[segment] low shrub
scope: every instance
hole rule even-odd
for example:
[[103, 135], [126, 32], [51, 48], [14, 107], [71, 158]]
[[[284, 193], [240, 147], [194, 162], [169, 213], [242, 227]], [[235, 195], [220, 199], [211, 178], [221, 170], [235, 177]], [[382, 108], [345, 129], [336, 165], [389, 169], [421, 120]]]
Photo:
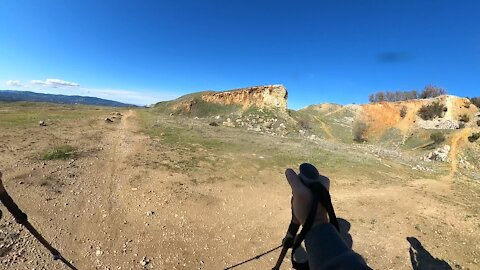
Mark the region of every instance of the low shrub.
[[310, 124], [308, 120], [306, 119], [302, 119], [298, 120], [298, 125], [304, 129], [310, 129]]
[[430, 136], [430, 138], [435, 144], [439, 144], [445, 141], [445, 135], [439, 131], [437, 131], [433, 132]]
[[355, 121], [352, 128], [353, 138], [353, 140], [356, 142], [367, 142], [366, 133], [368, 129], [368, 125], [364, 122], [360, 121]]
[[473, 142], [477, 141], [480, 137], [480, 132], [476, 133], [472, 133], [472, 135], [468, 137], [469, 142], [473, 143]]
[[52, 148], [47, 150], [42, 154], [41, 158], [44, 160], [68, 159], [75, 157], [75, 148], [72, 147], [68, 145], [61, 145], [59, 146], [55, 146]]
[[459, 120], [466, 123], [470, 121], [470, 117], [466, 114], [463, 114], [459, 116]]
[[443, 117], [443, 113], [448, 110], [447, 109], [443, 104], [441, 104], [437, 101], [430, 104], [426, 105], [423, 106], [419, 109], [418, 114], [422, 119], [427, 120], [431, 120], [438, 117]]

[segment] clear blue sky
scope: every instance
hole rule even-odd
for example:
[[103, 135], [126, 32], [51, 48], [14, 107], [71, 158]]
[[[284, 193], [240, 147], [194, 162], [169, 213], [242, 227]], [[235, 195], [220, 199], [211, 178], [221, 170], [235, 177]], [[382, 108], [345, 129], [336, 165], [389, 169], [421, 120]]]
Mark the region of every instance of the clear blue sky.
[[379, 90], [405, 90], [420, 89], [431, 83], [445, 88], [452, 94], [463, 96], [480, 96], [480, 1], [404, 0], [392, 0], [269, 1], [255, 0], [182, 1], [60, 0], [1, 0], [0, 5], [0, 89], [15, 89], [57, 93], [91, 95], [139, 104], [145, 104], [203, 90], [223, 90], [263, 84], [284, 84], [289, 91], [289, 108], [299, 108], [313, 103], [332, 102], [339, 103], [366, 102], [369, 93]]

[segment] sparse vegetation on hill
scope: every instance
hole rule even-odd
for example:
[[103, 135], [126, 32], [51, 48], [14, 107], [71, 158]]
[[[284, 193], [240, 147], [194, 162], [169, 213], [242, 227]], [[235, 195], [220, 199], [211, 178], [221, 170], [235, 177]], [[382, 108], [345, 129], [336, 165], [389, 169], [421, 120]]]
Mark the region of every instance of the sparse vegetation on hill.
[[385, 91], [387, 92], [380, 91], [374, 94], [369, 94], [369, 102], [373, 103], [376, 102], [394, 102], [418, 99], [432, 98], [447, 94], [447, 91], [443, 88], [431, 85], [427, 85], [423, 91], [419, 93], [415, 90], [409, 91]]
[[207, 92], [201, 92], [183, 96], [175, 100], [170, 101], [160, 102], [154, 105], [153, 110], [157, 112], [176, 115], [196, 116], [201, 117], [209, 116], [214, 115], [225, 115], [238, 112], [242, 109], [239, 105], [235, 105], [231, 104], [226, 105], [211, 103], [202, 100], [201, 96]]
[[447, 110], [446, 106], [437, 101], [436, 101], [432, 103], [431, 104], [422, 106], [418, 111], [418, 115], [424, 120], [430, 120], [434, 119], [438, 117], [443, 117], [443, 113]]
[[419, 98], [416, 90], [411, 90], [413, 91], [394, 91], [396, 92], [386, 91], [387, 92], [380, 91], [374, 94], [370, 94], [369, 96], [369, 100], [371, 103], [378, 102], [383, 102], [385, 101], [390, 102], [403, 101], [408, 100], [415, 99]]

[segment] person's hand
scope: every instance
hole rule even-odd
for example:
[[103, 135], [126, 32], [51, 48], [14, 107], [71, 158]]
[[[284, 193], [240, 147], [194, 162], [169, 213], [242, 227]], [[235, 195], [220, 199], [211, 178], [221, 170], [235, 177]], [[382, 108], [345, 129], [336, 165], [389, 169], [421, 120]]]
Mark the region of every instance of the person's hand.
[[[304, 185], [295, 171], [291, 169], [287, 169], [285, 173], [287, 180], [292, 189], [292, 193], [293, 197], [292, 201], [293, 219], [298, 221], [300, 224], [304, 225], [308, 215], [310, 211], [312, 199], [312, 193], [310, 189]], [[321, 224], [329, 223], [328, 215], [324, 207], [319, 203], [317, 209], [317, 211], [313, 226]], [[328, 190], [330, 183], [328, 177], [321, 176], [320, 179], [321, 184]]]

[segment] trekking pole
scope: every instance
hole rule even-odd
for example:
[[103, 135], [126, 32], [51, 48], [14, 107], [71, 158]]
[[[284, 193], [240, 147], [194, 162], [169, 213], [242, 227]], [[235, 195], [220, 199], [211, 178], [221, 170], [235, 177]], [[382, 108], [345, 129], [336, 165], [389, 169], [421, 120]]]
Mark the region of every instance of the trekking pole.
[[223, 270], [227, 270], [232, 269], [249, 262], [253, 260], [258, 259], [263, 256], [276, 250], [283, 246], [284, 245], [280, 245], [278, 246], [273, 248], [265, 252], [255, 256], [242, 262], [236, 264], [232, 266], [226, 268]]
[[283, 247], [280, 254], [275, 266], [271, 269], [274, 270], [279, 270], [288, 250], [289, 249], [293, 246], [296, 234], [297, 234], [299, 227], [300, 226], [294, 217], [292, 212], [292, 218], [286, 234], [282, 242]]
[[53, 257], [53, 260], [59, 260], [65, 264], [69, 268], [73, 270], [77, 270], [78, 269], [74, 266], [61, 255], [60, 252], [50, 245], [47, 241], [31, 224], [28, 220], [28, 216], [23, 212], [20, 209], [7, 192], [3, 184], [2, 179], [2, 174], [0, 171], [0, 200], [11, 214], [13, 215], [17, 223], [23, 225], [43, 246], [49, 250]]

